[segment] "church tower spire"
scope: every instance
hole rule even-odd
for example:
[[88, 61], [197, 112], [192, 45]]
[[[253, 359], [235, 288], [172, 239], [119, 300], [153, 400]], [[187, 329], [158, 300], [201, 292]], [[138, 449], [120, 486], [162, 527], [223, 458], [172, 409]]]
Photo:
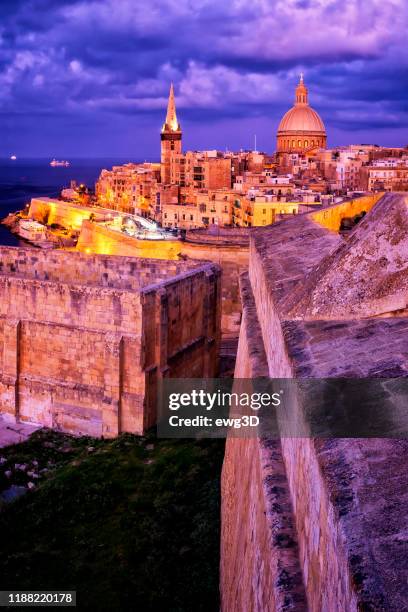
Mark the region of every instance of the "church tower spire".
[[174, 89], [173, 83], [171, 83], [169, 95], [165, 122], [162, 127], [161, 134], [161, 183], [171, 184], [172, 180], [172, 169], [180, 156], [182, 152], [182, 134], [181, 127], [177, 119]]
[[177, 119], [175, 100], [173, 83], [171, 83], [169, 96], [168, 101], [167, 111], [165, 123], [162, 131], [168, 130], [175, 131], [180, 131], [181, 129]]

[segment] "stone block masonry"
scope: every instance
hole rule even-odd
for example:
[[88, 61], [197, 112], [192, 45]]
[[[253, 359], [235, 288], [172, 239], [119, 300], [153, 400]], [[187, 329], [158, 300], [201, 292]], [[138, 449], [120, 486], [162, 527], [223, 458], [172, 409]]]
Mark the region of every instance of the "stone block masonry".
[[248, 269], [249, 233], [246, 229], [223, 229], [221, 236], [213, 235], [207, 231], [189, 231], [185, 241], [173, 240], [145, 240], [131, 237], [107, 227], [84, 220], [82, 224], [81, 231], [77, 246], [77, 250], [85, 253], [89, 252], [108, 255], [120, 255], [138, 257], [145, 257], [172, 260], [186, 259], [214, 262], [222, 268], [222, 318], [221, 322], [223, 338], [237, 338], [239, 333], [241, 314], [241, 302], [239, 292], [239, 274]]
[[[355, 612], [365, 610], [408, 610], [407, 563], [407, 439], [390, 438], [328, 438], [292, 437], [280, 422], [280, 438], [227, 439], [222, 476], [221, 589], [222, 612], [270, 611]], [[236, 378], [268, 375], [272, 378], [370, 378], [407, 377], [408, 369], [408, 241], [408, 200], [406, 194], [387, 195], [339, 204], [252, 232], [248, 272], [240, 277], [243, 312], [235, 374]], [[368, 213], [345, 239], [337, 233], [342, 219], [364, 209]], [[316, 409], [299, 401], [296, 416], [298, 424], [305, 424], [305, 415]], [[399, 432], [399, 415], [385, 414], [388, 418]], [[355, 405], [356, 415], [362, 406]]]
[[157, 386], [161, 377], [185, 376], [187, 362], [189, 376], [213, 376], [217, 375], [220, 328], [220, 269], [214, 264], [196, 262], [181, 262], [81, 254], [58, 251], [47, 252], [21, 248], [0, 247], [0, 413], [7, 419], [36, 423], [71, 433], [110, 437], [126, 431], [141, 434], [155, 423]]

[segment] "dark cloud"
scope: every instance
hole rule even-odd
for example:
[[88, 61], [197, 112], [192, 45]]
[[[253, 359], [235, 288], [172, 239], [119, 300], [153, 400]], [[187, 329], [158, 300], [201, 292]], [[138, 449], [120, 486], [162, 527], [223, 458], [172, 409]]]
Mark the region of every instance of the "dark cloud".
[[[239, 147], [240, 133], [246, 140], [253, 124], [264, 126], [266, 148], [273, 149], [272, 133], [282, 114], [292, 102], [294, 87], [300, 71], [305, 71], [312, 102], [338, 141], [350, 142], [358, 131], [388, 143], [390, 137], [408, 140], [407, 125], [408, 60], [405, 50], [405, 34], [408, 21], [408, 8], [405, 0], [347, 0], [286, 0], [242, 2], [238, 0], [93, 0], [3, 0], [0, 4], [0, 113], [3, 135], [0, 139], [0, 154], [9, 154], [10, 148], [51, 154], [52, 133], [60, 146], [71, 152], [78, 146], [106, 154], [124, 144], [123, 153], [128, 153], [132, 139], [128, 130], [137, 130], [131, 149], [138, 158], [157, 150], [157, 131], [162, 121], [170, 80], [175, 82], [179, 115], [190, 131], [188, 139], [196, 147], [205, 146], [200, 139], [216, 143], [225, 138]], [[44, 117], [44, 137], [41, 144], [41, 122]]]

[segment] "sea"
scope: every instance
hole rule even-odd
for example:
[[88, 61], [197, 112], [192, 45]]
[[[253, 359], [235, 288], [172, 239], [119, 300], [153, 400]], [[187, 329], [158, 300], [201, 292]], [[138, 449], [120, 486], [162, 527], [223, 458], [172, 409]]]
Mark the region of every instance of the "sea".
[[[50, 159], [21, 159], [16, 160], [0, 159], [0, 219], [6, 217], [10, 212], [14, 212], [23, 208], [30, 202], [31, 198], [40, 196], [57, 197], [64, 187], [69, 187], [71, 180], [75, 180], [79, 183], [83, 183], [93, 190], [97, 179], [102, 169], [109, 169], [114, 165], [119, 165], [130, 161], [126, 159], [112, 159], [108, 158], [92, 159], [82, 159], [70, 160], [70, 167], [50, 167]], [[24, 244], [4, 226], [0, 224], [0, 245], [18, 246]]]

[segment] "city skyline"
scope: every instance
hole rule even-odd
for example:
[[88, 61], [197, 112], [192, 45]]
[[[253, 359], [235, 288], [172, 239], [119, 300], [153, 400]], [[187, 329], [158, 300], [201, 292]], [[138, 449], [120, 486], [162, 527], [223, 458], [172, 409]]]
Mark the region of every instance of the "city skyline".
[[[403, 38], [408, 9], [402, 0], [385, 3], [373, 0], [362, 7], [355, 0], [347, 3], [300, 0], [283, 3], [258, 0], [249, 7], [238, 1], [221, 7], [212, 0], [178, 2], [159, 0], [149, 3], [116, 2], [114, 13], [112, 0], [98, 2], [34, 0], [30, 2], [3, 2], [0, 11], [3, 25], [0, 34], [0, 106], [2, 137], [0, 141], [0, 156], [39, 157], [56, 156], [81, 157], [127, 157], [134, 160], [159, 159], [158, 135], [165, 113], [170, 82], [174, 81], [179, 118], [183, 126], [184, 149], [252, 149], [256, 134], [258, 149], [270, 152], [275, 151], [275, 134], [282, 115], [292, 105], [294, 89], [300, 72], [305, 72], [312, 104], [319, 112], [327, 128], [328, 146], [367, 142], [388, 146], [404, 146], [408, 143], [407, 85], [406, 57]], [[310, 37], [310, 23], [315, 33]]]

